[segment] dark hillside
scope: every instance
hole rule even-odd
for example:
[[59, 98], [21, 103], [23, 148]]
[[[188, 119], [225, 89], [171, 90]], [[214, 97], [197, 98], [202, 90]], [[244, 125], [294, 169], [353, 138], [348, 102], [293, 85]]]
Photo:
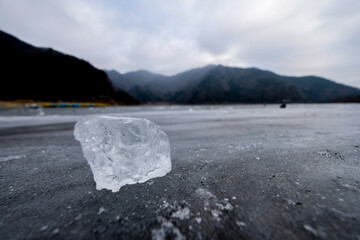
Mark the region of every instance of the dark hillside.
[[46, 101], [90, 101], [109, 102], [125, 104], [133, 104], [137, 102], [126, 93], [120, 89], [114, 88], [104, 72], [95, 68], [87, 62], [69, 55], [63, 54], [50, 48], [38, 48], [21, 41], [10, 35], [0, 31], [0, 53], [1, 79], [0, 100], [9, 100], [26, 99]]

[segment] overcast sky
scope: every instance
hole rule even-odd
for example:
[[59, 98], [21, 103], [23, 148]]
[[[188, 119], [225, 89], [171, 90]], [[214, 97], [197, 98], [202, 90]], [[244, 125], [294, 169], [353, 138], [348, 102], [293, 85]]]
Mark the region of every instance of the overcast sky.
[[360, 0], [142, 0], [0, 0], [0, 29], [36, 46], [51, 47], [57, 50], [85, 59], [98, 68], [107, 69], [115, 69], [122, 73], [140, 69], [144, 69], [168, 75], [209, 64], [220, 64], [241, 67], [256, 67], [273, 71], [280, 74], [300, 76], [305, 75], [319, 75], [344, 84], [360, 87]]

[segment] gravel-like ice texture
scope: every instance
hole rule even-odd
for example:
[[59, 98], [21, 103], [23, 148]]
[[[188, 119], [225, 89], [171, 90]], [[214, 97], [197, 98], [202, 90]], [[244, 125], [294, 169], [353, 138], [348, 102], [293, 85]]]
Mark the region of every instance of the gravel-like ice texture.
[[97, 190], [108, 189], [117, 192], [123, 185], [130, 184], [141, 183], [153, 178], [163, 176], [171, 171], [171, 166], [170, 145], [167, 135], [154, 123], [146, 119], [111, 116], [92, 116], [77, 122], [75, 126], [74, 135], [76, 140], [80, 141], [83, 153], [89, 164], [92, 170]]

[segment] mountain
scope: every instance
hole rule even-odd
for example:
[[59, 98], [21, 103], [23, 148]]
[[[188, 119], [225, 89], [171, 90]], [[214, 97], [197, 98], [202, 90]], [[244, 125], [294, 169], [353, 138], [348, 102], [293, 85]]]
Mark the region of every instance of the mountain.
[[151, 72], [141, 70], [139, 71], [127, 73], [123, 75], [114, 70], [110, 71], [106, 71], [107, 75], [112, 81], [113, 85], [117, 88], [123, 89], [127, 92], [133, 97], [143, 103], [153, 102], [151, 103], [160, 102], [166, 102], [171, 96], [169, 82], [166, 76], [150, 73]]
[[177, 93], [172, 100], [177, 102], [186, 103], [252, 103], [263, 103], [280, 102], [284, 99], [290, 99], [293, 101], [300, 101], [300, 94], [298, 89], [275, 78], [271, 78], [267, 72], [258, 70], [253, 68], [247, 69], [223, 67], [224, 66], [216, 66], [208, 71], [199, 82], [198, 84]]
[[360, 95], [360, 90], [358, 89], [346, 86], [318, 77], [311, 76], [303, 77], [290, 77], [278, 75], [269, 71], [266, 71], [255, 68], [240, 68], [226, 67], [219, 65], [209, 70], [207, 73], [196, 86], [184, 91], [179, 91], [172, 101], [186, 103], [237, 103], [241, 102], [250, 103], [275, 103], [280, 102], [286, 99], [292, 102], [329, 102], [345, 96], [351, 96]]
[[0, 100], [15, 100], [22, 99], [46, 101], [74, 101], [97, 102], [104, 102], [126, 104], [133, 104], [138, 102], [119, 88], [114, 88], [107, 76], [104, 72], [95, 68], [87, 62], [72, 56], [61, 53], [50, 48], [41, 48], [35, 47], [16, 38], [4, 32], [0, 31], [0, 73], [1, 79]]
[[343, 98], [352, 98], [360, 96], [360, 90], [356, 88], [351, 87], [333, 82], [326, 79], [314, 76], [307, 76], [303, 77], [286, 77], [282, 80], [286, 81], [300, 89], [304, 100], [308, 102], [331, 102], [336, 101]]
[[210, 65], [203, 68], [199, 68], [188, 71], [172, 76], [171, 77], [152, 73], [148, 71], [142, 70], [121, 74], [115, 70], [105, 71], [115, 87], [124, 89], [126, 91], [133, 97], [143, 103], [170, 102], [175, 102], [174, 96], [181, 90], [195, 86], [214, 65]]
[[[143, 103], [156, 102], [162, 102], [187, 104], [247, 103], [278, 103], [285, 100], [293, 102], [332, 102], [341, 99], [352, 99], [357, 96], [360, 96], [360, 90], [355, 88], [336, 83], [326, 79], [314, 76], [296, 77], [281, 76], [272, 72], [254, 68], [246, 68], [228, 67], [220, 65], [211, 65], [201, 68], [194, 69], [172, 76], [165, 76], [143, 71], [121, 74], [115, 71], [107, 72], [108, 76], [117, 87], [121, 87], [130, 93], [129, 94]], [[118, 76], [116, 79], [114, 75]]]

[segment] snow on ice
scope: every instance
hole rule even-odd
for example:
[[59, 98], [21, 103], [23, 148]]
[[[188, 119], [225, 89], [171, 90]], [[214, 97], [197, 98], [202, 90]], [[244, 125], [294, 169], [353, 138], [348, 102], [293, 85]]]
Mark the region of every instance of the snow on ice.
[[74, 135], [76, 140], [80, 141], [83, 153], [89, 164], [92, 170], [97, 190], [108, 189], [114, 192], [118, 191], [123, 185], [130, 184], [141, 183], [153, 178], [163, 176], [171, 171], [171, 166], [170, 145], [167, 135], [155, 124], [146, 119], [132, 118], [112, 116], [92, 116], [77, 122], [75, 126]]

